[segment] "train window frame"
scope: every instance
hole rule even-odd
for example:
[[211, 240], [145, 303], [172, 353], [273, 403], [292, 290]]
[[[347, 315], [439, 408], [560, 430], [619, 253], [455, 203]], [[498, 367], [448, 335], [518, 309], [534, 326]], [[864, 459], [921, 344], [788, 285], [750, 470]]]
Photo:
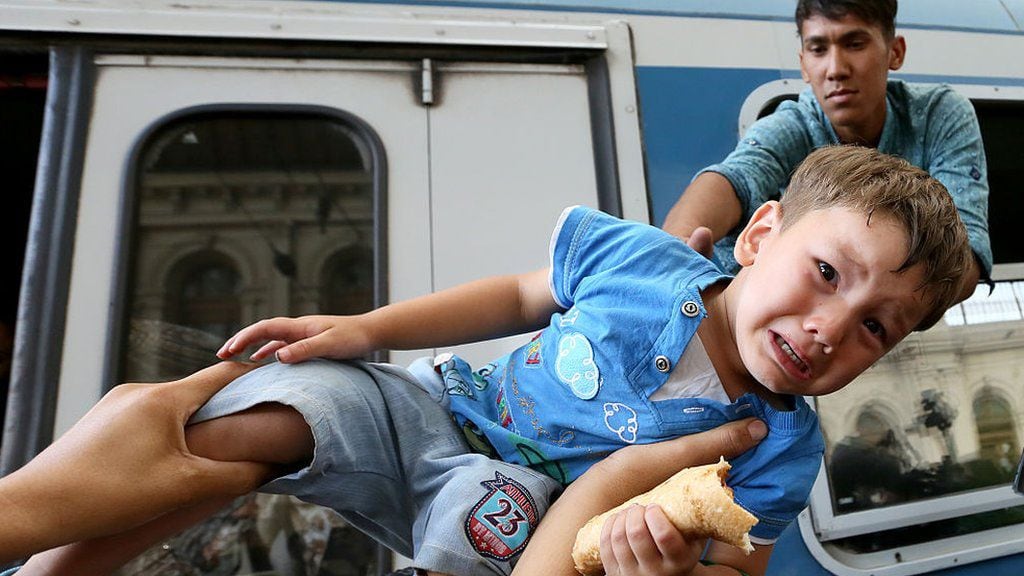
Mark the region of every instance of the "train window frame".
[[[896, 547], [875, 552], [853, 553], [841, 550], [828, 543], [837, 539], [992, 511], [1024, 504], [1024, 500], [1007, 485], [960, 492], [868, 510], [836, 514], [825, 465], [823, 460], [806, 509], [799, 515], [798, 524], [802, 539], [813, 557], [824, 567], [839, 575], [863, 574], [866, 568], [877, 576], [912, 574], [1018, 553], [1024, 543], [1019, 523], [945, 538], [938, 542], [927, 542]], [[751, 92], [742, 104], [738, 120], [737, 138], [741, 138], [754, 122], [773, 111], [780, 102], [797, 98], [806, 86], [799, 78], [785, 78], [760, 85]], [[941, 78], [913, 79], [925, 83], [944, 83], [973, 102], [1003, 102], [1020, 104], [1024, 111], [1024, 86], [943, 82]], [[995, 282], [1024, 280], [1024, 261], [994, 264], [991, 277]], [[809, 404], [817, 411], [818, 404], [815, 398], [807, 397]]]

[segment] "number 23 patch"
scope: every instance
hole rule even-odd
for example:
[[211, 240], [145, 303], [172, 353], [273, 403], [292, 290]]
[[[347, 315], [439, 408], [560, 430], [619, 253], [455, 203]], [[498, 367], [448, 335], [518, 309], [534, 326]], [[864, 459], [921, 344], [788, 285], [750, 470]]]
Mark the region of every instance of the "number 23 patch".
[[537, 509], [531, 494], [518, 482], [495, 471], [495, 479], [481, 482], [481, 486], [488, 490], [487, 494], [477, 502], [466, 519], [465, 532], [474, 549], [482, 556], [504, 561], [509, 560], [525, 547], [533, 530], [538, 522]]

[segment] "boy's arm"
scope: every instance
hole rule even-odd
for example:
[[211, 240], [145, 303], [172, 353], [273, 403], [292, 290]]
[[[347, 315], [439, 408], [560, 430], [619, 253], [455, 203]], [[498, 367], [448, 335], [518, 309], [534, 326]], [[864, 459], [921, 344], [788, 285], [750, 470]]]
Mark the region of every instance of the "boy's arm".
[[358, 316], [312, 316], [263, 320], [243, 329], [227, 341], [217, 354], [223, 359], [239, 353], [252, 344], [270, 341], [251, 356], [254, 361], [276, 353], [280, 362], [293, 363], [314, 357], [357, 358], [381, 349], [417, 349], [449, 346], [526, 332], [543, 326], [551, 314], [558, 309], [548, 287], [548, 268], [527, 273], [486, 278], [406, 301], [395, 303]]
[[748, 419], [726, 424], [716, 429], [663, 442], [624, 447], [596, 464], [570, 485], [548, 510], [515, 568], [513, 576], [578, 576], [570, 555], [577, 531], [593, 516], [616, 506], [634, 496], [650, 490], [683, 468], [715, 462], [721, 456], [734, 457], [754, 447], [766, 434], [766, 428], [760, 420]]

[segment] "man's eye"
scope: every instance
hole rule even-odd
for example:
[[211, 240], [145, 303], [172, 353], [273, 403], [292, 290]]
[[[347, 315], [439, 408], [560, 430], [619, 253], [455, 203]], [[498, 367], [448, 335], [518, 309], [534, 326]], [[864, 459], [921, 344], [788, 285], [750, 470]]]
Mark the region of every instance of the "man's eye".
[[829, 264], [824, 262], [819, 262], [818, 265], [819, 270], [822, 276], [827, 282], [831, 283], [835, 281], [837, 277], [837, 273], [833, 267]]

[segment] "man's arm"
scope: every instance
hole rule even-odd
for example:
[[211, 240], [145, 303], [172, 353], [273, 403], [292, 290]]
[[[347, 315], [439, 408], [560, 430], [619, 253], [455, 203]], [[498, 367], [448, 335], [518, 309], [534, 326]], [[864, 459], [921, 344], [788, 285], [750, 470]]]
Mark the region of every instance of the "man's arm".
[[760, 421], [749, 419], [727, 424], [716, 429], [659, 443], [629, 446], [619, 450], [596, 464], [567, 488], [546, 514], [513, 572], [513, 576], [577, 576], [570, 555], [577, 531], [592, 517], [656, 486], [684, 467], [713, 463], [722, 455], [728, 458], [741, 454], [756, 445], [766, 435], [766, 429]]
[[667, 232], [684, 239], [688, 238], [697, 227], [704, 226], [711, 230], [713, 241], [720, 239], [739, 224], [741, 216], [741, 206], [732, 184], [723, 176], [714, 172], [704, 172], [694, 179], [667, 215], [662, 227]]
[[543, 326], [557, 307], [548, 287], [548, 268], [523, 274], [490, 277], [406, 301], [391, 304], [359, 316], [308, 316], [297, 318], [275, 318], [258, 322], [243, 329], [227, 341], [218, 353], [221, 358], [227, 359], [243, 351], [252, 344], [268, 342], [250, 357], [257, 361], [275, 352], [280, 362], [295, 363], [314, 357], [357, 358], [381, 349], [402, 350], [450, 346], [526, 332]]
[[195, 456], [187, 448], [184, 426], [190, 415], [217, 391], [254, 366], [223, 362], [171, 384], [125, 384], [112, 390], [77, 423], [68, 432], [22, 468], [0, 480], [0, 507], [4, 512], [4, 522], [0, 523], [0, 562], [6, 562], [62, 544], [112, 534], [144, 523], [169, 510], [193, 505], [221, 495], [241, 495], [258, 487], [270, 470], [270, 466], [246, 462], [217, 462]]
[[925, 169], [946, 187], [952, 198], [967, 231], [970, 244], [975, 256], [965, 276], [960, 295], [960, 301], [973, 295], [979, 279], [989, 277], [992, 264], [992, 256], [988, 228], [988, 205], [989, 191], [985, 150], [974, 108], [966, 98], [952, 91], [946, 91], [928, 112], [927, 132], [926, 136], [928, 164]]

